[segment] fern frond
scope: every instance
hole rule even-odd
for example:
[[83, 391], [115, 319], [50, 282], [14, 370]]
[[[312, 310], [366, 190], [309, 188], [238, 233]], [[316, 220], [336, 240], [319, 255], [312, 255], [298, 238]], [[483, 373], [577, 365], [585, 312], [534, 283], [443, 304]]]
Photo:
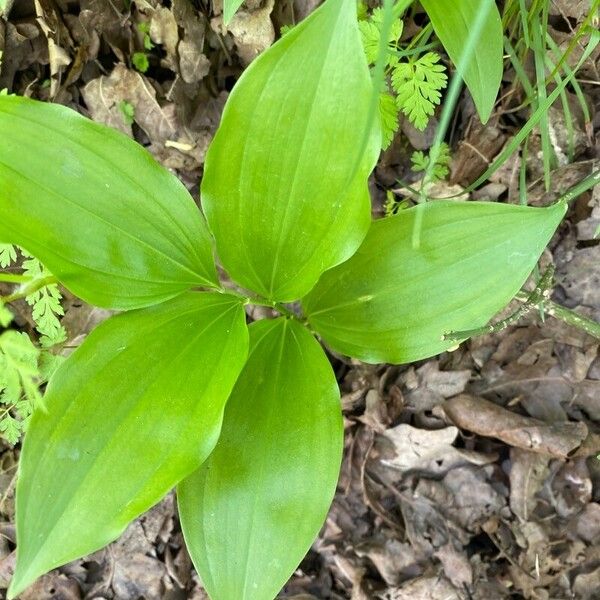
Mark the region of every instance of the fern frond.
[[396, 102], [399, 109], [404, 113], [417, 129], [424, 130], [430, 118], [434, 113], [435, 106], [441, 102], [441, 91], [447, 84], [447, 76], [445, 72], [445, 67], [441, 64], [439, 55], [434, 52], [429, 52], [417, 59], [399, 63], [395, 66], [392, 75], [392, 86], [397, 94]]

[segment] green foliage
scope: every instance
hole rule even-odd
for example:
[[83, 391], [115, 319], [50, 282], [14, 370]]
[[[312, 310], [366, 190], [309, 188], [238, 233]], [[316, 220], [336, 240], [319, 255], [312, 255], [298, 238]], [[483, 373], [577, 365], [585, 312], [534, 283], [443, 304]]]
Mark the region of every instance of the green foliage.
[[41, 404], [41, 395], [38, 388], [40, 377], [40, 371], [38, 365], [39, 351], [33, 344], [27, 334], [10, 330], [0, 334], [0, 434], [11, 444], [17, 443], [29, 420], [34, 408]]
[[[372, 87], [367, 66], [363, 56], [353, 0], [329, 0], [324, 5], [295, 27], [266, 52], [253, 61], [232, 91], [219, 128], [207, 153], [201, 189], [202, 207], [215, 238], [217, 252], [224, 267], [233, 279], [272, 301], [292, 301], [304, 295], [313, 287], [323, 270], [349, 258], [364, 238], [370, 223], [370, 207], [367, 179], [378, 157], [380, 146], [379, 128], [373, 128], [365, 152], [360, 155], [368, 118]], [[266, 169], [272, 177], [255, 177]], [[328, 177], [323, 177], [323, 165], [327, 165]]]
[[129, 126], [132, 125], [135, 119], [135, 107], [129, 102], [123, 99], [119, 104], [119, 109], [122, 115], [124, 123]]
[[[486, 323], [514, 296], [531, 272], [566, 210], [566, 205], [561, 203], [545, 209], [481, 202], [440, 201], [422, 204], [391, 217], [374, 222], [362, 246], [350, 260], [324, 274], [317, 285], [302, 302], [311, 325], [333, 349], [370, 363], [385, 362], [400, 363], [416, 361], [449, 349], [457, 342], [442, 339], [445, 333], [478, 327]], [[422, 211], [422, 238], [420, 248], [412, 248], [411, 234], [418, 211]]]
[[14, 262], [17, 258], [16, 248], [10, 244], [0, 244], [0, 267], [5, 268]]
[[[206, 160], [201, 199], [211, 233], [186, 189], [128, 137], [91, 122], [64, 107], [13, 97], [0, 96], [0, 241], [22, 246], [43, 262], [65, 287], [93, 304], [126, 311], [107, 320], [51, 375], [46, 394], [46, 410], [34, 410], [24, 442], [17, 488], [17, 565], [8, 596], [12, 599], [44, 572], [115, 540], [129, 522], [178, 485], [183, 528], [194, 563], [213, 600], [271, 600], [310, 547], [333, 495], [342, 447], [341, 403], [333, 372], [315, 338], [316, 334], [336, 350], [367, 361], [405, 362], [431, 356], [451, 347], [443, 334], [477, 328], [508, 302], [529, 274], [564, 213], [564, 202], [547, 209], [474, 202], [431, 202], [372, 223], [367, 181], [381, 148], [380, 127], [372, 128], [368, 114], [382, 90], [372, 87], [353, 0], [329, 0], [254, 61], [232, 91]], [[436, 60], [418, 51], [403, 61], [389, 63], [405, 96], [434, 99], [443, 75]], [[284, 317], [250, 325], [251, 351], [243, 305], [250, 303], [272, 307]], [[34, 373], [24, 340], [9, 332], [10, 361]], [[56, 296], [39, 294], [40, 320], [57, 317]], [[222, 265], [241, 293], [219, 284], [212, 249], [214, 242]], [[37, 380], [18, 377], [21, 398], [37, 393]], [[415, 250], [410, 239], [418, 219], [422, 219], [421, 246]], [[300, 302], [308, 317], [298, 314], [280, 302]], [[225, 19], [231, 18], [239, 2], [225, 2]], [[15, 400], [15, 376], [4, 387]], [[389, 97], [382, 101], [392, 130]], [[15, 424], [8, 419], [5, 431], [14, 438]], [[417, 166], [428, 165], [425, 155], [416, 157]]]
[[0, 196], [0, 241], [25, 247], [35, 256], [71, 291], [91, 304], [114, 309], [128, 309], [146, 306], [171, 298], [193, 286], [216, 286], [217, 279], [208, 230], [190, 194], [174, 175], [159, 167], [151, 155], [132, 140], [113, 130], [91, 122], [75, 112], [57, 104], [48, 105], [41, 111], [38, 103], [22, 97], [1, 96], [0, 102], [0, 178], [3, 187]]
[[382, 149], [387, 149], [390, 145], [399, 127], [398, 116], [399, 111], [394, 96], [387, 92], [380, 93], [379, 111], [382, 133]]
[[162, 304], [118, 315], [102, 323], [55, 373], [46, 389], [47, 412], [35, 411], [24, 444], [17, 487], [19, 556], [12, 586], [16, 591], [50, 569], [103, 547], [122, 532], [130, 521], [160, 500], [175, 485], [192, 472], [208, 457], [218, 438], [226, 400], [246, 359], [248, 340], [242, 301], [227, 294], [189, 292]]
[[[343, 429], [336, 378], [327, 358], [312, 334], [297, 321], [281, 319], [260, 321], [250, 326], [250, 352], [248, 361], [227, 404], [222, 434], [214, 451], [201, 469], [179, 486], [178, 496], [183, 532], [191, 555], [213, 600], [229, 600], [234, 598], [273, 599], [308, 550], [323, 523], [335, 491], [343, 448]], [[264, 558], [277, 557], [277, 561]]]
[[[26, 301], [32, 308], [32, 315], [35, 322], [37, 331], [41, 334], [40, 342], [43, 347], [49, 347], [63, 342], [66, 338], [66, 332], [59, 319], [64, 313], [61, 303], [62, 296], [57, 284], [49, 284], [26, 296]], [[23, 262], [23, 267], [26, 275], [37, 281], [52, 275], [45, 269], [37, 259], [31, 257]]]
[[[441, 90], [446, 86], [447, 80], [444, 68], [437, 53], [429, 52], [420, 57], [415, 53], [402, 60], [399, 57], [399, 40], [402, 34], [403, 23], [395, 7], [395, 19], [391, 26], [387, 42], [388, 51], [385, 64], [386, 77], [390, 78], [392, 85], [391, 91], [386, 85], [381, 95], [379, 108], [382, 133], [382, 149], [389, 147], [398, 128], [398, 115], [401, 110], [417, 129], [424, 130], [436, 107], [441, 101]], [[358, 22], [364, 50], [368, 62], [373, 65], [377, 58], [383, 24], [383, 8], [376, 8], [370, 17]]]
[[[487, 122], [492, 111], [500, 85], [503, 71], [503, 38], [502, 23], [495, 0], [461, 0], [457, 2], [448, 2], [448, 0], [421, 0], [436, 34], [470, 91], [482, 122]], [[477, 34], [471, 46], [472, 33]]]
[[445, 67], [441, 64], [439, 55], [434, 52], [428, 52], [420, 58], [398, 63], [394, 68], [391, 79], [393, 88], [397, 94], [396, 101], [398, 107], [409, 119], [417, 129], [424, 130], [430, 118], [433, 114], [435, 106], [441, 102], [441, 90], [446, 86], [447, 78], [445, 72]]
[[224, 0], [223, 5], [223, 20], [224, 24], [228, 24], [231, 20], [236, 12], [243, 2], [243, 0]]
[[132, 61], [133, 65], [136, 69], [142, 73], [146, 73], [149, 67], [149, 60], [146, 52], [135, 52], [132, 56]]
[[[446, 143], [442, 143], [439, 147], [436, 158], [435, 163], [432, 168], [431, 175], [431, 179], [432, 181], [445, 179], [449, 172], [449, 167], [451, 159], [449, 147]], [[430, 153], [426, 154], [422, 151], [414, 151], [411, 156], [412, 170], [416, 172], [426, 172], [430, 164]]]
[[[376, 8], [368, 20], [359, 20], [359, 27], [363, 45], [367, 59], [370, 64], [374, 64], [377, 59], [383, 24], [383, 8]], [[387, 65], [392, 66], [398, 61], [393, 51], [398, 49], [398, 42], [402, 34], [403, 26], [402, 19], [396, 18], [393, 23], [388, 36], [388, 49], [392, 51], [388, 53], [387, 60]]]

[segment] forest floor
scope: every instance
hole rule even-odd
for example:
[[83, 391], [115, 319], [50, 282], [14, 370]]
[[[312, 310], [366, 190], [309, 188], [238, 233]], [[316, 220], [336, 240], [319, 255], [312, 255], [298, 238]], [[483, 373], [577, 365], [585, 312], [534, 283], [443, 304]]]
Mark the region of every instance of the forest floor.
[[[336, 498], [318, 540], [280, 596], [300, 600], [393, 600], [600, 599], [600, 341], [550, 316], [543, 322], [535, 310], [499, 334], [480, 336], [441, 356], [408, 366], [368, 365], [331, 355], [341, 388], [346, 430], [346, 451]], [[66, 104], [137, 139], [179, 176], [197, 198], [204, 156], [218, 123], [229, 90], [252, 59], [276, 40], [281, 26], [302, 18], [317, 6], [317, 0], [249, 1], [227, 29], [223, 27], [218, 0], [212, 10], [208, 2], [185, 0], [16, 0], [8, 19], [0, 20], [1, 88], [40, 99]], [[112, 546], [42, 577], [21, 599], [201, 600], [207, 598], [185, 549], [172, 495], [134, 523]], [[558, 101], [549, 113], [550, 138], [556, 156], [566, 158], [569, 135], [573, 150], [571, 160], [558, 160], [549, 192], [544, 191], [540, 134], [530, 136], [527, 158], [527, 203], [542, 206], [599, 167], [600, 159], [600, 62], [596, 51], [578, 74], [592, 117], [585, 123], [573, 97], [572, 127], [568, 128]], [[580, 195], [541, 260], [557, 267], [553, 300], [600, 321], [600, 245], [593, 237], [600, 221], [600, 189]], [[501, 96], [490, 122], [481, 126], [467, 92], [461, 96], [449, 138], [452, 159], [449, 179], [438, 184], [440, 197], [456, 193], [475, 180], [527, 119], [529, 109], [519, 109], [512, 85], [516, 76], [507, 63]], [[404, 121], [393, 144], [382, 156], [371, 181], [374, 216], [381, 217], [387, 191], [416, 180], [408, 159], [414, 149], [426, 150], [432, 142], [436, 118], [423, 133]], [[20, 448], [0, 445], [0, 588], [6, 587], [14, 566], [14, 479]], [[520, 153], [515, 153], [471, 198], [518, 203]], [[562, 45], [590, 7], [588, 1], [555, 1], [550, 11], [551, 35]], [[66, 296], [64, 323], [74, 345], [107, 313]], [[25, 304], [16, 324], [31, 332], [31, 321]]]

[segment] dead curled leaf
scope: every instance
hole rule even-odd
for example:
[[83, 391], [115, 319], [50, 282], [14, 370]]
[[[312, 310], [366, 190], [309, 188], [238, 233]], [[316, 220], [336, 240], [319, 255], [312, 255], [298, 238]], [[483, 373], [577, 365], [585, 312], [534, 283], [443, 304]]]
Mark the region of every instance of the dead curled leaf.
[[537, 502], [535, 496], [543, 484], [549, 472], [548, 465], [550, 457], [518, 448], [510, 448], [510, 507], [513, 513], [523, 521], [528, 520]]
[[483, 436], [496, 438], [511, 446], [563, 459], [580, 446], [588, 435], [588, 427], [582, 422], [548, 423], [515, 413], [482, 398], [462, 394], [447, 401], [443, 407], [445, 413], [452, 422], [460, 428]]
[[452, 444], [458, 435], [458, 429], [454, 427], [449, 427], [437, 430], [428, 430], [416, 428], [406, 424], [401, 424], [384, 432], [383, 437], [393, 445], [394, 456], [388, 459], [382, 458], [382, 464], [403, 473], [416, 470], [432, 474], [442, 474], [453, 468], [469, 464], [484, 464], [495, 461], [496, 455], [489, 456], [479, 453], [455, 448]]

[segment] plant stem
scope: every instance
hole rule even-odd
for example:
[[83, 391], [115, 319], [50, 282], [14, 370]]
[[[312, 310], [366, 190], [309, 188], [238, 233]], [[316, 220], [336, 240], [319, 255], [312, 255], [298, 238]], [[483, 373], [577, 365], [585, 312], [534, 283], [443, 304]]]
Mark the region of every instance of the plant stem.
[[[584, 331], [597, 339], [600, 339], [600, 323], [594, 321], [574, 311], [560, 305], [550, 300], [545, 300], [544, 307], [545, 313], [554, 317], [576, 328]], [[521, 302], [526, 302], [527, 296], [527, 292], [520, 292], [516, 295], [516, 299]]]
[[53, 276], [47, 276], [38, 279], [34, 279], [23, 285], [14, 293], [4, 297], [0, 297], [0, 301], [5, 304], [24, 298], [49, 285], [58, 283], [58, 279]]
[[30, 276], [0, 272], [0, 282], [24, 284], [31, 281], [32, 279]]

